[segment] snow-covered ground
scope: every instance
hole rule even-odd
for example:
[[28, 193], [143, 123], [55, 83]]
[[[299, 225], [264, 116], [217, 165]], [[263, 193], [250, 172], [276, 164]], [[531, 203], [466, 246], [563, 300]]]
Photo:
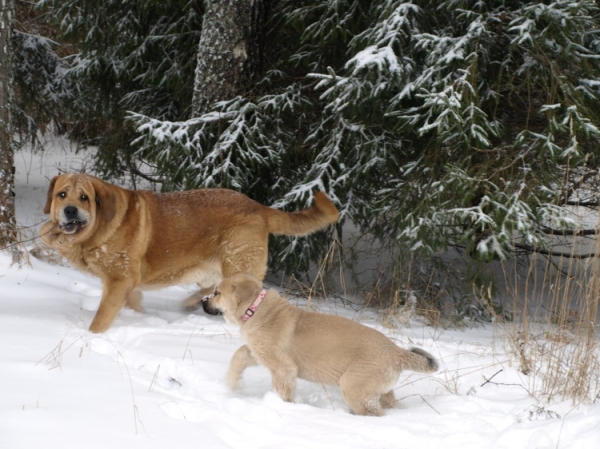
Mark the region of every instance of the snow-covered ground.
[[[363, 417], [350, 414], [337, 389], [299, 380], [295, 403], [285, 403], [271, 390], [270, 375], [264, 367], [251, 368], [246, 372], [242, 390], [232, 393], [223, 382], [231, 355], [243, 343], [238, 330], [217, 317], [182, 312], [178, 306], [194, 286], [180, 286], [145, 294], [145, 313], [123, 311], [109, 331], [97, 336], [86, 331], [100, 300], [100, 281], [65, 265], [56, 265], [31, 257], [30, 265], [11, 266], [9, 255], [0, 252], [0, 445], [2, 449], [236, 448], [328, 449], [371, 448], [481, 448], [537, 449], [548, 448], [591, 449], [600, 447], [600, 403], [575, 406], [568, 400], [542, 404], [531, 391], [532, 380], [515, 369], [499, 328], [492, 326], [462, 331], [431, 328], [417, 322], [385, 328], [372, 310], [357, 310], [332, 301], [311, 302], [313, 309], [343, 315], [379, 329], [402, 346], [420, 346], [440, 359], [441, 371], [431, 376], [405, 372], [397, 384], [396, 394], [403, 407], [389, 411], [385, 417]], [[17, 213], [20, 226], [34, 226], [42, 221], [48, 180], [60, 170], [89, 166], [89, 157], [54, 144], [43, 156], [25, 152], [17, 154]], [[306, 300], [292, 299], [301, 307], [307, 307]]]

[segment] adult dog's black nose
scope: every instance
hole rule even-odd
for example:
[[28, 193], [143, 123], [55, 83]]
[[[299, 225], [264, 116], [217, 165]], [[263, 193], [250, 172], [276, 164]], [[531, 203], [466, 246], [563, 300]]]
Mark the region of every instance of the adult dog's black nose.
[[73, 206], [69, 206], [64, 208], [64, 214], [67, 220], [69, 221], [76, 220], [78, 215], [78, 209]]

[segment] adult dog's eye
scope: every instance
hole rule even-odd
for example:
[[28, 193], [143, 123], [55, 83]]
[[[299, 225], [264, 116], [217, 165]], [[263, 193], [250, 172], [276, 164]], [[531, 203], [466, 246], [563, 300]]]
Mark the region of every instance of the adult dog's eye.
[[88, 201], [88, 196], [84, 195], [81, 195], [80, 199], [83, 201]]
[[65, 197], [66, 199], [66, 194], [67, 196], [66, 192], [60, 192], [58, 195], [59, 197], [64, 199]]
[[217, 296], [221, 293], [219, 292], [216, 290], [215, 289], [214, 296]]

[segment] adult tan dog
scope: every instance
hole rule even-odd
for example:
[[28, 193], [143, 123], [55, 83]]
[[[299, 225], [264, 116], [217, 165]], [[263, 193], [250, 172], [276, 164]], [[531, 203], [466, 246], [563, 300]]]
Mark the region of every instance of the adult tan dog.
[[141, 290], [159, 288], [180, 283], [197, 283], [203, 289], [186, 300], [185, 305], [189, 308], [199, 305], [204, 295], [214, 290], [214, 286], [223, 278], [238, 273], [249, 273], [263, 280], [267, 270], [268, 234], [303, 235], [319, 230], [339, 220], [338, 210], [323, 192], [315, 193], [313, 206], [293, 214], [264, 206], [235, 191], [224, 189], [206, 189], [160, 194], [148, 191], [133, 191], [114, 186], [88, 174], [64, 174], [51, 179], [44, 213], [50, 214], [50, 220], [41, 227], [40, 236], [47, 245], [59, 251], [74, 267], [100, 278], [103, 284], [103, 292], [99, 308], [90, 326], [91, 332], [103, 332], [107, 330], [124, 305], [140, 311]]
[[406, 369], [426, 373], [433, 373], [438, 369], [436, 360], [425, 351], [415, 348], [408, 350], [400, 348], [378, 331], [342, 317], [311, 312], [292, 306], [274, 290], [263, 291], [261, 281], [249, 275], [239, 274], [221, 281], [213, 295], [203, 305], [207, 313], [223, 313], [227, 322], [240, 326], [242, 335], [247, 343], [236, 351], [231, 361], [228, 374], [228, 382], [234, 390], [238, 387], [240, 377], [246, 367], [261, 364], [270, 369], [274, 390], [286, 401], [292, 401], [297, 377], [316, 382], [340, 387], [345, 401], [356, 414], [381, 416], [384, 408], [394, 407], [396, 401], [393, 389], [401, 372]]

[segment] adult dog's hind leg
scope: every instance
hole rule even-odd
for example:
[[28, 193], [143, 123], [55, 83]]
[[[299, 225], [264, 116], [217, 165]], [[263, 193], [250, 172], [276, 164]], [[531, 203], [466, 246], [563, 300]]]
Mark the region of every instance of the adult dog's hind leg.
[[142, 297], [142, 293], [139, 289], [135, 289], [127, 296], [126, 301], [126, 307], [130, 308], [138, 312], [143, 312], [143, 309], [141, 305]]
[[244, 345], [235, 352], [231, 360], [227, 376], [227, 380], [230, 387], [233, 389], [239, 388], [239, 380], [244, 370], [248, 367], [257, 365], [258, 363], [252, 354], [248, 346]]
[[250, 274], [262, 281], [266, 275], [268, 254], [268, 236], [266, 229], [254, 226], [239, 230], [221, 249], [219, 256], [221, 262], [223, 277], [226, 278], [239, 273]]

